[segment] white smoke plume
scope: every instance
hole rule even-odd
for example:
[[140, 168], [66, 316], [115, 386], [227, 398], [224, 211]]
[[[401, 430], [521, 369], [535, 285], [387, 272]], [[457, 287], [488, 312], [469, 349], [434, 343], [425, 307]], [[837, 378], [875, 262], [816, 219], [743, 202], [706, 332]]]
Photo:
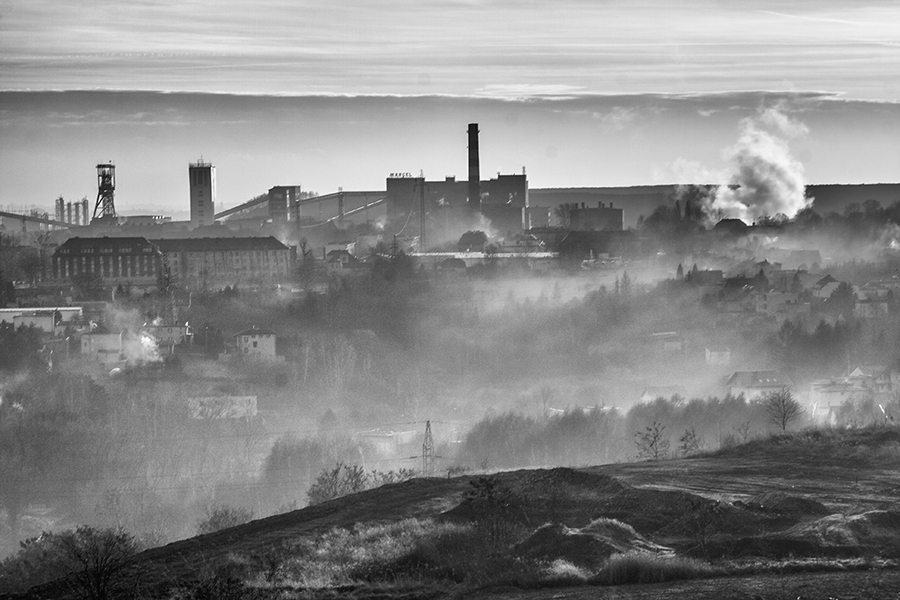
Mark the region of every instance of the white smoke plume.
[[750, 225], [761, 217], [782, 214], [792, 219], [798, 212], [812, 204], [812, 199], [805, 197], [804, 170], [802, 164], [791, 155], [788, 143], [788, 139], [808, 133], [804, 123], [794, 120], [784, 113], [781, 107], [771, 107], [741, 121], [741, 134], [737, 143], [727, 151], [730, 161], [734, 163], [734, 169], [729, 178], [729, 185], [718, 188], [709, 207], [710, 211], [719, 218], [737, 218]]

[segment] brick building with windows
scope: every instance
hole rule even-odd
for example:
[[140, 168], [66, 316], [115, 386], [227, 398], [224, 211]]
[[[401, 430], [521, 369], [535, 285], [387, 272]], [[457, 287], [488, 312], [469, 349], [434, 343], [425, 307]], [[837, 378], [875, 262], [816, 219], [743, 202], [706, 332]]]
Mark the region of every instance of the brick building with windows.
[[53, 278], [59, 280], [70, 280], [74, 277], [86, 274], [99, 276], [105, 285], [117, 285], [123, 283], [142, 285], [155, 284], [162, 265], [162, 255], [158, 248], [146, 239], [141, 237], [119, 237], [85, 238], [75, 237], [64, 242], [54, 253], [52, 259], [52, 268]]
[[291, 275], [292, 249], [272, 237], [224, 237], [212, 238], [161, 239], [153, 242], [164, 255], [171, 277], [183, 288], [200, 288], [210, 285], [249, 285], [280, 281]]

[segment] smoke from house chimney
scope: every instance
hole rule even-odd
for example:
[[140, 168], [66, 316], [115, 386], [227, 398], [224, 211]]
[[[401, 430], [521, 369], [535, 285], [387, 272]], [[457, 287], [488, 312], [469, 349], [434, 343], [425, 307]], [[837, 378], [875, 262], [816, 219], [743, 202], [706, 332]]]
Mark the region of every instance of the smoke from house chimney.
[[481, 208], [480, 183], [480, 166], [479, 157], [478, 134], [479, 132], [477, 123], [470, 123], [468, 126], [468, 151], [469, 161], [468, 184], [468, 206], [472, 211], [480, 212]]

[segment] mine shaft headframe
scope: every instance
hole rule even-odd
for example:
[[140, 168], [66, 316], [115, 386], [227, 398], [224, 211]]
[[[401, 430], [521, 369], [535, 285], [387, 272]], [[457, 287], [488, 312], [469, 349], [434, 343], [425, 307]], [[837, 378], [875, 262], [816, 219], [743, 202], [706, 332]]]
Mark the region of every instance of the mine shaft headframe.
[[114, 203], [115, 179], [115, 165], [108, 163], [96, 165], [97, 170], [98, 184], [98, 193], [93, 215], [93, 219], [105, 217], [116, 217], [116, 213]]

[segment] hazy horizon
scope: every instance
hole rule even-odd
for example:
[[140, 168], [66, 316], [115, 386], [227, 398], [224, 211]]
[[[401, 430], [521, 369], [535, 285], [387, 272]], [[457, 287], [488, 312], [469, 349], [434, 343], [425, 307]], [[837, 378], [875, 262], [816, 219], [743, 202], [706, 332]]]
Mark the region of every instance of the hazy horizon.
[[194, 0], [177, 4], [88, 2], [73, 6], [41, 0], [10, 0], [0, 7], [0, 205], [50, 205], [59, 194], [70, 200], [96, 197], [95, 163], [112, 160], [118, 166], [117, 210], [156, 205], [172, 212], [187, 210], [187, 163], [202, 156], [217, 166], [219, 208], [234, 206], [277, 185], [298, 185], [321, 194], [344, 189], [381, 189], [389, 172], [423, 172], [429, 179], [466, 178], [466, 124], [477, 121], [481, 129], [482, 177], [527, 170], [531, 187], [609, 186], [730, 181], [734, 173], [730, 159], [745, 121], [773, 107], [801, 125], [802, 133], [784, 140], [806, 183], [895, 183], [900, 173], [900, 6], [890, 2], [775, 2], [771, 0], [589, 3], [578, 0], [550, 4], [488, 0], [447, 0], [424, 4], [401, 0], [333, 4]]

